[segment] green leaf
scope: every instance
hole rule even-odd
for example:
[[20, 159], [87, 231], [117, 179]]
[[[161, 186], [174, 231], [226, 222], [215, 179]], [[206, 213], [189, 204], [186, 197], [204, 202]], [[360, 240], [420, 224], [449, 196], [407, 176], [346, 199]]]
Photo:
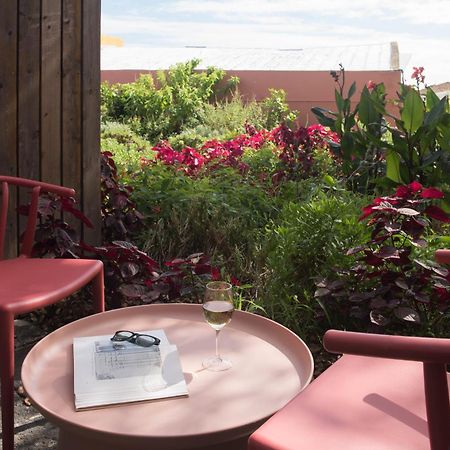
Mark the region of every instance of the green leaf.
[[431, 88], [427, 88], [426, 95], [426, 106], [427, 110], [431, 110], [435, 105], [439, 103], [440, 99], [439, 98], [436, 94]]
[[353, 82], [349, 89], [348, 93], [348, 97], [349, 99], [353, 96], [356, 91], [356, 82]]
[[360, 120], [363, 124], [367, 126], [371, 124], [376, 122], [379, 116], [375, 108], [369, 91], [365, 85], [362, 92], [360, 102], [358, 106], [358, 115]]
[[323, 177], [323, 181], [326, 185], [331, 186], [331, 187], [336, 185], [336, 180], [331, 176], [327, 174]]
[[446, 97], [444, 97], [436, 104], [435, 104], [431, 110], [425, 114], [424, 125], [430, 128], [434, 128], [439, 123], [446, 111], [448, 101]]
[[393, 181], [398, 183], [405, 184], [401, 176], [400, 169], [400, 156], [396, 151], [392, 150], [388, 150], [386, 154], [386, 176]]
[[337, 107], [339, 112], [343, 112], [344, 108], [344, 100], [341, 94], [336, 90], [335, 91], [335, 99]]
[[328, 114], [336, 116], [336, 113], [333, 112], [329, 110], [319, 107], [314, 107], [310, 109], [314, 114], [321, 117], [325, 115], [326, 114]]
[[322, 109], [324, 108], [315, 107], [310, 109], [316, 116], [318, 120], [321, 125], [326, 126], [330, 128], [334, 131], [336, 130], [335, 121], [336, 120], [328, 116], [328, 114], [336, 116], [336, 114], [328, 110]]
[[422, 169], [432, 164], [438, 160], [442, 155], [443, 154], [443, 150], [438, 150], [432, 152], [423, 159], [423, 162], [421, 167], [419, 168]]
[[404, 124], [405, 129], [410, 135], [416, 132], [422, 124], [424, 120], [424, 105], [421, 97], [419, 93], [414, 89], [410, 89], [407, 94], [405, 98], [403, 108], [401, 112], [401, 119]]

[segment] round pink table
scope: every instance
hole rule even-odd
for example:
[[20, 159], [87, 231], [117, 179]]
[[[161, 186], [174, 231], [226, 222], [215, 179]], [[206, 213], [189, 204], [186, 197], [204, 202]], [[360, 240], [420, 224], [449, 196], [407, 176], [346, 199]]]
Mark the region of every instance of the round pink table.
[[[235, 311], [231, 323], [221, 331], [219, 341], [221, 354], [232, 360], [233, 366], [229, 371], [213, 372], [202, 369], [201, 361], [215, 352], [214, 330], [204, 322], [201, 305], [181, 304], [158, 304], [119, 309], [90, 316], [67, 325], [50, 334], [38, 343], [27, 356], [22, 367], [22, 378], [25, 389], [37, 409], [49, 420], [60, 428], [59, 450], [149, 450], [225, 449], [232, 450], [245, 449], [248, 436], [273, 414], [285, 405], [311, 381], [313, 370], [312, 355], [303, 341], [292, 332], [275, 322], [250, 313]], [[73, 382], [73, 356], [72, 345], [74, 337], [112, 334], [119, 329], [140, 330], [163, 329], [171, 343], [177, 345], [183, 370], [189, 391], [189, 397], [156, 400], [75, 412]]]

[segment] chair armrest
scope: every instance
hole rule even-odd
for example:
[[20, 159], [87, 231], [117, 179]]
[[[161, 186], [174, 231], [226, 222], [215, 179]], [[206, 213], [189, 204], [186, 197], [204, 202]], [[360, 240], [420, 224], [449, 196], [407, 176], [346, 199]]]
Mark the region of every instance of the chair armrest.
[[74, 189], [52, 184], [48, 183], [40, 182], [40, 181], [21, 178], [9, 176], [0, 176], [0, 183], [5, 182], [13, 185], [32, 188], [39, 187], [41, 192], [47, 192], [56, 194], [65, 197], [75, 197], [75, 191]]
[[446, 364], [450, 363], [450, 339], [398, 336], [360, 333], [334, 330], [328, 330], [324, 336], [323, 343], [326, 350], [332, 353], [340, 353], [383, 358], [407, 360], [438, 363]]

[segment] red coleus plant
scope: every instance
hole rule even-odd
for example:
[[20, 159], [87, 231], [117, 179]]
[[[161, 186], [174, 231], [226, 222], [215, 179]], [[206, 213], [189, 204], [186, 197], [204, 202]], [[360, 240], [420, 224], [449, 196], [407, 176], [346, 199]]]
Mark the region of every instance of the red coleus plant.
[[141, 228], [143, 216], [136, 208], [136, 204], [131, 199], [132, 188], [119, 182], [116, 166], [110, 152], [102, 152], [101, 157], [101, 191], [102, 235], [103, 241], [108, 242], [115, 240], [123, 240], [131, 238]]
[[273, 175], [273, 182], [278, 183], [282, 178], [295, 179], [301, 179], [316, 175], [313, 173], [314, 161], [314, 150], [318, 148], [329, 149], [329, 142], [340, 142], [337, 134], [320, 125], [312, 125], [308, 127], [300, 127], [295, 131], [283, 124], [271, 131], [273, 141], [281, 151], [279, 155], [281, 166], [279, 170]]
[[[249, 169], [241, 160], [245, 148], [259, 149], [270, 137], [269, 133], [265, 130], [256, 131], [253, 127], [247, 126], [247, 134], [239, 135], [232, 139], [226, 141], [212, 140], [205, 142], [198, 150], [187, 146], [179, 151], [172, 148], [168, 142], [162, 141], [151, 149], [157, 152], [156, 159], [166, 165], [174, 166], [178, 170], [189, 176], [196, 176], [202, 173], [212, 171], [222, 167], [232, 167], [237, 169], [243, 174]], [[141, 158], [141, 165], [146, 166], [153, 163], [150, 159]]]
[[[247, 173], [249, 168], [242, 160], [245, 148], [259, 150], [267, 141], [276, 144], [281, 166], [273, 176], [273, 180], [276, 184], [282, 179], [305, 178], [312, 175], [312, 169], [314, 161], [314, 149], [319, 148], [329, 149], [329, 142], [338, 142], [338, 135], [321, 125], [312, 125], [308, 127], [300, 127], [295, 131], [283, 124], [269, 132], [263, 129], [259, 130], [247, 123], [245, 127], [246, 132], [227, 141], [211, 140], [206, 142], [198, 149], [186, 147], [179, 151], [172, 148], [168, 142], [162, 141], [152, 148], [156, 153], [156, 161], [160, 161], [166, 165], [173, 166], [178, 170], [192, 177], [226, 167], [233, 167], [243, 174]], [[141, 160], [142, 167], [155, 163], [144, 156]]]
[[397, 188], [395, 195], [377, 198], [369, 205], [364, 208], [360, 219], [369, 218], [367, 225], [372, 229], [371, 240], [363, 245], [348, 250], [347, 255], [357, 256], [357, 263], [350, 270], [338, 271], [338, 280], [320, 280], [317, 286], [316, 296], [323, 305], [334, 309], [339, 305], [340, 312], [350, 320], [357, 329], [363, 324], [369, 329], [396, 328], [396, 323], [406, 322], [430, 326], [430, 317], [439, 317], [450, 307], [450, 275], [447, 269], [431, 261], [422, 261], [414, 257], [414, 249], [427, 246], [426, 235], [434, 220], [450, 224], [450, 218], [441, 208], [431, 203], [435, 200], [443, 198], [444, 194], [436, 188], [424, 188], [418, 181], [408, 185]]

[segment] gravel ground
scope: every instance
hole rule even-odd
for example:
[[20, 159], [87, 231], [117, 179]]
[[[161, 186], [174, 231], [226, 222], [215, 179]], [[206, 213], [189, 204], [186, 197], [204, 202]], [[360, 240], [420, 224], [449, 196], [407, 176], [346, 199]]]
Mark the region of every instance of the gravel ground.
[[[15, 320], [15, 358], [16, 362], [15, 381], [16, 390], [15, 395], [15, 450], [43, 449], [56, 449], [58, 429], [48, 422], [31, 406], [26, 405], [27, 401], [24, 396], [19, 394], [21, 364], [27, 353], [38, 340], [43, 337], [44, 332], [37, 327], [27, 322], [20, 320]], [[1, 441], [0, 448], [2, 448]]]

